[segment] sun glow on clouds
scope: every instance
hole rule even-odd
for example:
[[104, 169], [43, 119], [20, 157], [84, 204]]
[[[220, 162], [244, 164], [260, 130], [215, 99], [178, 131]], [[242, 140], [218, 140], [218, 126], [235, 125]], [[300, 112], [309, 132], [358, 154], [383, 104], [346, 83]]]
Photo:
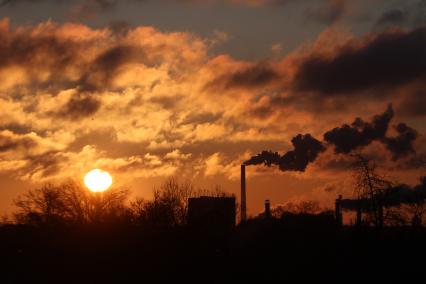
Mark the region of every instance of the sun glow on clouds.
[[[370, 102], [365, 113], [354, 113], [347, 109], [338, 112], [339, 98], [350, 99], [352, 109], [358, 109], [355, 95], [343, 95], [345, 84], [337, 90], [340, 96], [325, 95], [321, 93], [327, 80], [321, 81], [316, 72], [328, 66], [349, 39], [359, 43], [353, 45], [354, 51], [364, 55], [372, 39], [355, 39], [333, 30], [326, 31], [314, 42], [286, 56], [266, 63], [237, 60], [226, 54], [216, 55], [210, 54], [211, 45], [217, 44], [216, 40], [201, 37], [187, 32], [163, 32], [151, 27], [137, 27], [118, 34], [108, 28], [96, 29], [80, 24], [58, 24], [51, 21], [32, 26], [14, 28], [6, 19], [0, 22], [0, 83], [0, 105], [4, 106], [0, 114], [0, 173], [12, 169], [18, 178], [34, 181], [46, 181], [50, 178], [60, 179], [80, 175], [83, 168], [93, 167], [110, 169], [120, 182], [137, 178], [165, 177], [190, 172], [189, 176], [194, 177], [194, 171], [205, 177], [223, 176], [232, 180], [238, 180], [242, 155], [248, 151], [254, 154], [264, 147], [278, 152], [291, 149], [290, 139], [299, 133], [311, 133], [317, 137], [330, 128], [359, 115], [369, 117], [389, 101]], [[237, 1], [233, 2], [259, 3], [275, 2], [274, 1]], [[343, 58], [353, 55], [342, 49]], [[407, 38], [401, 31], [396, 37]], [[222, 41], [226, 41], [226, 35], [219, 35]], [[368, 89], [375, 87], [367, 80]], [[334, 68], [326, 68], [332, 76]], [[307, 75], [317, 80], [306, 80]], [[277, 44], [273, 50], [280, 50]], [[345, 82], [346, 76], [339, 78]]]

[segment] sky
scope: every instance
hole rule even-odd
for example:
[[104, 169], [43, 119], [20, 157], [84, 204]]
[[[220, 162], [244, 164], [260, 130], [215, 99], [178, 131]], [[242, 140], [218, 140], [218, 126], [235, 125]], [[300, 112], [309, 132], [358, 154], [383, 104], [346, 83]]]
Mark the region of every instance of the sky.
[[354, 188], [352, 165], [354, 154], [361, 154], [373, 160], [381, 174], [397, 183], [415, 184], [425, 172], [426, 143], [426, 1], [422, 0], [177, 0], [2, 0], [0, 8], [0, 213], [11, 212], [14, 198], [29, 189], [48, 183], [56, 183], [69, 179], [79, 180], [94, 167], [110, 171], [116, 186], [129, 188], [134, 196], [151, 198], [153, 189], [170, 177], [193, 181], [195, 186], [210, 189], [217, 187], [239, 196], [240, 164], [247, 163], [247, 199], [249, 216], [261, 212], [265, 199], [270, 199], [273, 206], [303, 200], [315, 200], [330, 207], [337, 195], [352, 196]]

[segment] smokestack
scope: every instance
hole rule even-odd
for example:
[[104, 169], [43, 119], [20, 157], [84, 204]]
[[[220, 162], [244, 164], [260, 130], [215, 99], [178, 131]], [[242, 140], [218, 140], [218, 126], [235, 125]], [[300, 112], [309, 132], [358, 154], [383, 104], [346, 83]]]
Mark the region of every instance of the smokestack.
[[340, 226], [344, 225], [343, 224], [343, 221], [341, 207], [342, 195], [340, 195], [339, 194], [338, 199], [335, 200], [335, 213], [336, 223]]
[[246, 183], [245, 164], [241, 165], [241, 219], [240, 217], [241, 221], [242, 222], [246, 221], [247, 217], [246, 212]]
[[271, 217], [270, 202], [270, 200], [265, 200], [265, 217], [266, 219], [270, 219]]

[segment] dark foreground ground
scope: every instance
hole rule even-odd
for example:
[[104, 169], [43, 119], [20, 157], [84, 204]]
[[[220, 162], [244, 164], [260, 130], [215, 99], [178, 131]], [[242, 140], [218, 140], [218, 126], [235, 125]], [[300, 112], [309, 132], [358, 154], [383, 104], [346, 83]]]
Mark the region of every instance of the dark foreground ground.
[[426, 233], [425, 229], [397, 228], [388, 228], [379, 231], [371, 228], [357, 228], [350, 227], [289, 225], [276, 221], [266, 222], [249, 222], [238, 227], [228, 235], [205, 234], [184, 228], [159, 231], [125, 226], [105, 227], [101, 226], [52, 228], [36, 228], [24, 226], [3, 226], [0, 230], [0, 250], [1, 254], [0, 283], [245, 283], [376, 283], [426, 283]]

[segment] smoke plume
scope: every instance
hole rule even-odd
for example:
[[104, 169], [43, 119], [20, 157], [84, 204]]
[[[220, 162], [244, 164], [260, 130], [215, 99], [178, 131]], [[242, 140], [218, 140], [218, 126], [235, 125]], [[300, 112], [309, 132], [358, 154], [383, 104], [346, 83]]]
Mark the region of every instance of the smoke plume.
[[[334, 128], [324, 134], [324, 141], [333, 146], [336, 154], [349, 154], [355, 150], [364, 148], [373, 142], [377, 141], [385, 145], [387, 150], [392, 153], [394, 161], [395, 160], [415, 152], [413, 145], [418, 136], [417, 131], [404, 123], [400, 123], [394, 127], [398, 135], [394, 137], [388, 137], [387, 132], [391, 121], [394, 115], [392, 105], [389, 105], [387, 109], [382, 114], [376, 115], [372, 118], [371, 122], [367, 122], [360, 118], [356, 118], [351, 125], [345, 124], [339, 127]], [[297, 171], [304, 172], [309, 163], [314, 162], [320, 153], [327, 149], [322, 142], [316, 139], [309, 134], [303, 135], [299, 134], [292, 139], [294, 150], [287, 152], [281, 156], [278, 152], [268, 151], [263, 151], [243, 163], [246, 165], [258, 165], [263, 164], [269, 167], [273, 165], [278, 166], [281, 171]]]
[[372, 122], [365, 122], [360, 118], [356, 118], [354, 122], [350, 125], [344, 123], [341, 127], [337, 127], [329, 131], [324, 134], [324, 140], [333, 145], [334, 145], [336, 153], [349, 153], [358, 148], [367, 146], [375, 141], [384, 139], [389, 126], [389, 124], [394, 115], [394, 113], [391, 105], [389, 105], [387, 110], [383, 114], [377, 115], [373, 118]]
[[[408, 185], [404, 184], [400, 184], [383, 190], [383, 193], [381, 197], [381, 204], [386, 207], [399, 206], [405, 204], [416, 204], [422, 202], [426, 200], [426, 175], [420, 179], [420, 183], [417, 185], [412, 187]], [[359, 208], [365, 211], [371, 210], [371, 200], [367, 199], [342, 199], [340, 202], [342, 208], [349, 210], [356, 210]]]
[[313, 162], [321, 152], [325, 151], [325, 147], [323, 146], [321, 142], [316, 139], [309, 134], [303, 135], [299, 134], [291, 140], [294, 147], [294, 150], [288, 152], [281, 156], [276, 152], [264, 151], [245, 162], [246, 165], [256, 165], [263, 164], [267, 166], [277, 165], [281, 171], [297, 171], [304, 172], [309, 163]]

